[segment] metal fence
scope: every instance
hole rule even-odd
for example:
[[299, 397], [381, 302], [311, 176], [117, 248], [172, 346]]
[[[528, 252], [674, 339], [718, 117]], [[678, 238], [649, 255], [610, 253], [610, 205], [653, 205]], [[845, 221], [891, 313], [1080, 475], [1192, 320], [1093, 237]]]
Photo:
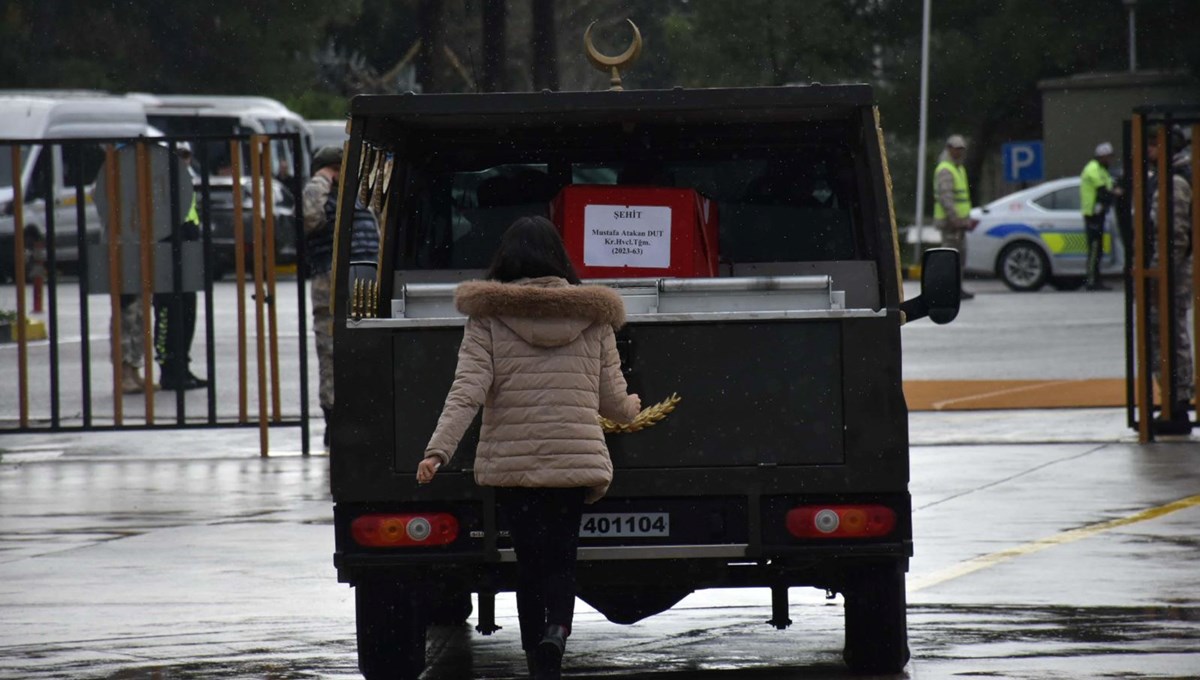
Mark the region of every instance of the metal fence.
[[[170, 136], [121, 139], [0, 139], [0, 166], [9, 160], [13, 192], [9, 205], [0, 205], [0, 279], [12, 277], [15, 314], [7, 315], [13, 345], [0, 344], [0, 375], [16, 374], [0, 404], [0, 432], [258, 427], [261, 455], [268, 455], [270, 427], [300, 427], [303, 453], [308, 454], [307, 318], [303, 242], [302, 170], [299, 134]], [[198, 390], [187, 366], [194, 345], [202, 345], [204, 386]], [[273, 150], [290, 147], [291, 168], [273, 163]], [[295, 292], [278, 282], [277, 273], [295, 271]], [[295, 332], [294, 353], [280, 342]], [[111, 376], [96, 365], [108, 354]], [[196, 325], [203, 329], [203, 341], [189, 337]], [[294, 399], [297, 409], [285, 414], [284, 403]], [[203, 308], [194, 306], [202, 291]], [[102, 316], [110, 317], [106, 335]]]
[[[1132, 213], [1130, 238], [1133, 256], [1127, 264], [1126, 291], [1126, 376], [1128, 425], [1139, 432], [1139, 441], [1148, 442], [1160, 434], [1174, 434], [1180, 424], [1196, 425], [1195, 420], [1179, 410], [1182, 405], [1195, 411], [1195, 398], [1179, 392], [1189, 380], [1174, 377], [1191, 374], [1191, 385], [1200, 373], [1200, 353], [1186, 351], [1200, 336], [1200, 316], [1194, 313], [1200, 306], [1200, 208], [1200, 192], [1196, 192], [1196, 178], [1200, 176], [1200, 107], [1139, 107], [1125, 126], [1125, 169]], [[1173, 208], [1176, 197], [1172, 176], [1188, 177], [1192, 194], [1187, 212], [1191, 224], [1177, 224], [1180, 217]], [[1188, 308], [1194, 311], [1189, 333], [1187, 316]]]

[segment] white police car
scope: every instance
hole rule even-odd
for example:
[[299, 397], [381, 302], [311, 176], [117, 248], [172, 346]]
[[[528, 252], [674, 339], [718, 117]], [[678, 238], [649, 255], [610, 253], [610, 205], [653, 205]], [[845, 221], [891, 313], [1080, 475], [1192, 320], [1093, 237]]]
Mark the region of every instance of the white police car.
[[[977, 274], [994, 274], [1014, 291], [1036, 291], [1048, 283], [1060, 290], [1073, 290], [1083, 285], [1086, 272], [1087, 243], [1080, 206], [1079, 177], [1070, 177], [1046, 182], [996, 200], [982, 207], [972, 208], [970, 215], [972, 227], [966, 238], [967, 248], [966, 271]], [[1113, 215], [1110, 210], [1107, 221], [1101, 260], [1101, 275], [1114, 275], [1123, 272], [1124, 252]]]

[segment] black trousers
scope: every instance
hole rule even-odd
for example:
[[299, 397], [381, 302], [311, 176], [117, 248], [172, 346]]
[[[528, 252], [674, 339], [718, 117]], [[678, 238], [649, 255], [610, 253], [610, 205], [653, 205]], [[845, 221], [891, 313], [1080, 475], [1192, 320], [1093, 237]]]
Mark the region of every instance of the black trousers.
[[517, 559], [518, 581], [516, 595], [523, 650], [531, 651], [539, 644], [547, 624], [563, 625], [569, 630], [572, 624], [576, 591], [575, 570], [581, 517], [586, 488], [533, 488], [503, 487], [495, 491], [502, 512], [507, 520]]
[[[174, 379], [180, 380], [186, 375], [190, 361], [190, 349], [194, 338], [197, 312], [197, 295], [194, 291], [177, 294], [167, 292], [153, 294], [153, 303], [155, 320], [154, 333], [154, 342], [156, 361], [162, 366], [164, 375], [169, 375]], [[200, 229], [198, 225], [188, 222], [179, 227], [182, 241], [194, 241], [200, 238]], [[163, 240], [169, 242], [170, 238]]]
[[[186, 292], [176, 295], [172, 293], [154, 293], [153, 298], [154, 315], [155, 319], [154, 340], [156, 360], [163, 368], [163, 373], [175, 379], [183, 379], [190, 361], [189, 355], [195, 332], [197, 308], [197, 294], [193, 292]], [[179, 375], [171, 375], [177, 371]]]
[[1103, 243], [1105, 219], [1104, 213], [1095, 216], [1085, 217], [1085, 230], [1087, 241], [1087, 265], [1086, 282], [1088, 286], [1097, 285], [1100, 281], [1100, 264], [1103, 253]]

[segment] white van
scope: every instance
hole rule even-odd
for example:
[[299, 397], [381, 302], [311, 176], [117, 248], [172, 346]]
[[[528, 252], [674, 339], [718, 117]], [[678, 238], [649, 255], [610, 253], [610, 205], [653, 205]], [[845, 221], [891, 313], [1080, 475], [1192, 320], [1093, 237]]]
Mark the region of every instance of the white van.
[[[105, 158], [104, 147], [98, 143], [66, 147], [37, 144], [38, 139], [97, 138], [128, 138], [161, 133], [149, 127], [143, 108], [135, 102], [120, 98], [88, 93], [63, 93], [14, 94], [2, 93], [0, 97], [0, 140], [22, 140], [20, 168], [13, 168], [11, 145], [0, 144], [0, 282], [13, 278], [14, 208], [14, 177], [19, 175], [24, 196], [23, 227], [33, 226], [46, 235], [46, 182], [50, 182], [53, 203], [56, 261], [67, 270], [78, 261], [76, 185], [85, 186], [85, 237], [90, 241], [99, 241], [101, 223], [89, 191]], [[81, 148], [82, 160], [75, 156], [74, 148]]]
[[313, 147], [314, 151], [326, 146], [335, 146], [341, 148], [349, 138], [346, 120], [309, 120], [308, 122], [313, 132]]
[[[312, 153], [312, 130], [302, 117], [274, 99], [252, 96], [234, 96], [131, 93], [126, 95], [128, 99], [142, 103], [149, 123], [171, 135], [214, 134], [254, 134], [299, 133], [300, 139], [301, 178], [308, 176]], [[295, 158], [289, 145], [281, 140], [272, 143], [273, 175], [281, 179], [294, 175]], [[215, 172], [222, 164], [228, 162], [228, 143], [211, 143], [208, 149], [210, 162]], [[243, 159], [243, 174], [248, 173], [248, 160]]]

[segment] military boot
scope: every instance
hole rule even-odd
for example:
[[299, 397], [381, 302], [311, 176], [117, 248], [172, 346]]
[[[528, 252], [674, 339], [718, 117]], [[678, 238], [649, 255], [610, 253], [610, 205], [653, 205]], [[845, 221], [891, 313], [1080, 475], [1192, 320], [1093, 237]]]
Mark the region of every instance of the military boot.
[[145, 384], [140, 372], [139, 368], [131, 364], [126, 363], [122, 365], [121, 382], [120, 387], [122, 394], [139, 394], [145, 391]]
[[1190, 405], [1189, 401], [1181, 401], [1173, 404], [1172, 411], [1172, 418], [1169, 420], [1159, 420], [1154, 423], [1155, 434], [1163, 435], [1172, 435], [1177, 436], [1190, 434], [1193, 428], [1189, 413]]

